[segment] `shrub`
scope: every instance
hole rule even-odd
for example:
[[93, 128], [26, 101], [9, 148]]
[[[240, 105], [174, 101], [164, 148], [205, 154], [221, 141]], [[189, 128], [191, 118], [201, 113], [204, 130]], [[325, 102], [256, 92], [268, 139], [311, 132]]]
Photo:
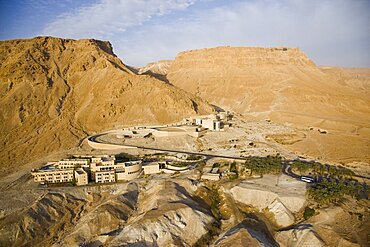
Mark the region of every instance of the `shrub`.
[[70, 182], [72, 186], [76, 186], [77, 184], [77, 182], [75, 178], [73, 178], [71, 182]]
[[305, 220], [309, 219], [310, 218], [315, 215], [315, 210], [313, 208], [307, 207], [306, 207], [303, 214]]
[[201, 159], [201, 156], [193, 154], [192, 154], [188, 155], [189, 156], [185, 159], [188, 160], [197, 160]]
[[124, 162], [129, 161], [136, 160], [138, 159], [134, 156], [126, 153], [120, 153], [116, 155], [115, 156], [118, 161]]

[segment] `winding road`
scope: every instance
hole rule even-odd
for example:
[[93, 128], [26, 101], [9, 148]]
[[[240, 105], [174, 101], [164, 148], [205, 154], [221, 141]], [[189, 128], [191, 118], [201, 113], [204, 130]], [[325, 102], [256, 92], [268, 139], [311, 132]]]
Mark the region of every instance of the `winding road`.
[[[234, 156], [215, 154], [200, 152], [195, 152], [180, 150], [173, 149], [159, 148], [141, 146], [122, 144], [118, 144], [113, 142], [103, 141], [98, 140], [98, 138], [105, 135], [114, 133], [114, 131], [109, 131], [102, 133], [98, 134], [88, 137], [87, 140], [92, 143], [102, 144], [106, 144], [116, 146], [116, 149], [120, 148], [124, 149], [125, 148], [136, 148], [146, 150], [159, 151], [166, 152], [179, 153], [191, 155], [197, 155], [204, 156], [206, 160], [213, 158], [220, 158], [236, 160], [242, 161], [246, 161], [246, 158], [238, 156]], [[289, 162], [293, 160], [285, 160], [282, 164], [282, 172], [286, 175], [301, 181], [301, 176], [293, 172]], [[354, 175], [353, 177], [365, 179], [369, 178], [359, 175]]]
[[[116, 143], [98, 140], [98, 138], [104, 135], [109, 134], [107, 133], [103, 133], [88, 137], [88, 141], [96, 143], [107, 144], [118, 146], [120, 146], [123, 148], [139, 148], [139, 149], [156, 151], [169, 152], [186, 154], [199, 155], [206, 157], [206, 160], [213, 158], [220, 158], [231, 159], [235, 160], [246, 161], [246, 158], [235, 156], [222, 155], [218, 154], [213, 154], [201, 152], [195, 152], [180, 150], [172, 149], [158, 148], [141, 146], [131, 145], [121, 145]], [[284, 174], [289, 176], [298, 180], [300, 180], [300, 176], [292, 172], [292, 169], [290, 165], [289, 166], [289, 161], [284, 161], [282, 164], [282, 171]]]
[[108, 144], [113, 145], [120, 146], [123, 148], [127, 147], [143, 149], [144, 150], [150, 150], [168, 152], [180, 153], [185, 154], [189, 154], [205, 156], [207, 158], [205, 159], [216, 158], [221, 158], [230, 159], [241, 160], [246, 161], [246, 159], [242, 157], [214, 154], [205, 153], [201, 152], [194, 152], [181, 150], [171, 149], [158, 148], [141, 146], [131, 145], [121, 145], [116, 143], [104, 141], [104, 142], [97, 140], [98, 137], [105, 135], [106, 134], [98, 134], [88, 138], [89, 141], [92, 142], [104, 144]]

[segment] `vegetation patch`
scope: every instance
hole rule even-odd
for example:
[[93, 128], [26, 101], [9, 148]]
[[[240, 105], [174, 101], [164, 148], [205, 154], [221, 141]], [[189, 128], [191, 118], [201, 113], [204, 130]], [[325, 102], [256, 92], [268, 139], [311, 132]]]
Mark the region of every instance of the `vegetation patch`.
[[245, 168], [250, 169], [251, 169], [251, 174], [258, 174], [263, 177], [263, 174], [271, 174], [269, 173], [277, 174], [281, 172], [282, 166], [281, 167], [282, 162], [282, 158], [279, 154], [275, 156], [257, 157], [248, 157], [245, 163]]
[[172, 163], [169, 165], [176, 167], [186, 167], [189, 165], [186, 163]]
[[325, 178], [320, 182], [312, 185], [308, 190], [309, 196], [321, 205], [325, 205], [331, 203], [336, 203], [342, 201], [343, 197], [347, 195], [357, 199], [358, 200], [362, 198], [368, 199], [370, 191], [368, 186], [360, 184], [355, 181], [350, 181], [346, 182], [342, 180], [328, 179]]
[[124, 162], [129, 161], [137, 160], [137, 157], [134, 156], [126, 153], [120, 153], [116, 155], [115, 156], [116, 160], [120, 162]]
[[310, 218], [315, 215], [316, 212], [315, 209], [308, 207], [306, 207], [303, 214], [305, 220], [309, 219]]
[[188, 160], [200, 160], [202, 157], [199, 155], [192, 154], [188, 155], [189, 156], [185, 159]]
[[219, 235], [221, 231], [220, 229], [221, 225], [222, 216], [220, 211], [220, 207], [221, 199], [218, 189], [219, 190], [218, 186], [214, 184], [210, 184], [212, 185], [208, 188], [207, 195], [207, 200], [210, 204], [210, 210], [215, 220], [213, 223], [207, 226], [209, 232], [196, 242], [194, 246], [208, 246], [210, 242], [214, 239], [214, 237]]
[[293, 170], [298, 171], [301, 175], [311, 173], [315, 175], [336, 177], [340, 179], [345, 178], [350, 178], [356, 174], [351, 170], [347, 168], [340, 166], [333, 166], [325, 164], [322, 164], [318, 162], [309, 162], [298, 160], [296, 160], [292, 162], [291, 166]]

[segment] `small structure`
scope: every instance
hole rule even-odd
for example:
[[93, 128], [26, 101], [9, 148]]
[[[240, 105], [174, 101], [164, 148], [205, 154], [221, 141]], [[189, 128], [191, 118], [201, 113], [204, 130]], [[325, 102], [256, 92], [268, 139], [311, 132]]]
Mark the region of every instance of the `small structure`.
[[201, 179], [217, 181], [220, 180], [219, 168], [217, 167], [213, 168], [208, 172], [205, 172], [201, 177]]
[[76, 179], [76, 184], [77, 186], [86, 185], [88, 184], [88, 176], [87, 172], [82, 169], [83, 168], [79, 168], [74, 171], [75, 181]]
[[124, 168], [117, 169], [116, 172], [116, 178], [118, 181], [125, 180], [130, 180], [134, 179], [138, 177], [142, 171], [142, 161], [130, 161], [124, 163]]
[[162, 171], [165, 167], [166, 166], [166, 162], [152, 162], [147, 164], [146, 164], [142, 166], [144, 173], [144, 174], [148, 175], [149, 174], [156, 174], [162, 172]]

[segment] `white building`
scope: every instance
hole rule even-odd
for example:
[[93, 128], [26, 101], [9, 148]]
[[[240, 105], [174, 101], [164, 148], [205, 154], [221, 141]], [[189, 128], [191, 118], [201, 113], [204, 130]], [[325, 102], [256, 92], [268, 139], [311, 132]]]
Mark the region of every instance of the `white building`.
[[222, 112], [220, 113], [207, 115], [205, 116], [198, 116], [189, 118], [187, 122], [193, 124], [198, 125], [206, 129], [213, 131], [222, 131], [224, 128], [225, 123], [229, 120], [231, 120], [231, 114], [229, 113]]
[[[140, 160], [138, 161], [131, 161], [119, 163], [104, 162], [97, 164], [92, 162], [90, 167], [91, 173], [91, 178], [97, 182], [98, 182], [97, 178], [97, 174], [101, 174], [101, 172], [107, 171], [111, 172], [112, 171], [115, 175], [116, 173], [115, 180], [119, 181], [124, 180], [131, 180], [138, 177], [140, 174], [142, 170], [142, 161]], [[106, 178], [111, 181], [111, 178]], [[103, 176], [99, 175], [101, 179], [101, 177]], [[103, 179], [104, 181], [107, 179]]]
[[72, 182], [74, 178], [74, 169], [62, 169], [64, 170], [56, 169], [47, 169], [43, 170], [42, 169], [38, 170], [34, 170], [30, 173], [34, 176], [34, 181], [42, 184], [49, 183], [61, 183]]
[[83, 168], [79, 168], [74, 171], [75, 181], [76, 179], [76, 184], [77, 186], [86, 185], [88, 184], [88, 176], [87, 172], [82, 169]]
[[220, 178], [219, 168], [217, 167], [213, 168], [212, 168], [206, 172], [201, 176], [201, 179], [217, 181], [221, 179]]
[[208, 118], [202, 120], [202, 127], [203, 127], [209, 130], [214, 131], [220, 131], [221, 129], [221, 122], [217, 120]]
[[85, 168], [89, 168], [90, 160], [88, 159], [74, 158], [70, 158], [72, 159], [64, 159], [59, 161], [57, 165], [57, 169], [71, 169], [81, 167]]
[[128, 161], [130, 162], [126, 162], [122, 163], [124, 167], [117, 168], [115, 171], [116, 171], [116, 178], [118, 181], [127, 180], [131, 180], [136, 178], [141, 174], [142, 170], [142, 161]]
[[162, 172], [162, 171], [165, 167], [166, 166], [166, 162], [152, 162], [147, 164], [146, 164], [142, 166], [144, 173], [144, 174], [148, 175], [149, 174], [156, 174]]
[[116, 181], [116, 178], [115, 171], [113, 170], [109, 171], [97, 171], [95, 174], [95, 182], [98, 183], [112, 183]]

